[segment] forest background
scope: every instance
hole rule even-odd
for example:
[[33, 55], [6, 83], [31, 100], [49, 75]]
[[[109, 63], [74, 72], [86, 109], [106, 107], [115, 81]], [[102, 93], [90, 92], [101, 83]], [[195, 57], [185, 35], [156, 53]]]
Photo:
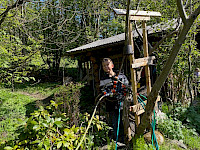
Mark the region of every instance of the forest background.
[[[64, 76], [69, 76], [73, 77], [75, 81], [78, 81], [77, 74], [66, 70], [77, 67], [77, 63], [69, 58], [63, 57], [68, 50], [94, 41], [122, 33], [125, 31], [125, 18], [114, 15], [112, 8], [126, 9], [127, 1], [107, 0], [108, 1], [93, 0], [71, 0], [67, 1], [55, 0], [21, 0], [13, 1], [1, 0], [0, 5], [0, 78], [2, 88], [1, 107], [1, 121], [8, 119], [5, 116], [10, 109], [5, 97], [9, 97], [15, 91], [22, 90], [22, 85], [26, 84], [26, 91], [28, 86], [32, 87], [43, 83], [43, 85], [53, 85], [48, 82], [56, 82], [62, 85], [63, 69], [68, 73]], [[199, 43], [197, 43], [199, 28], [199, 17], [197, 17], [190, 29], [180, 50], [166, 83], [166, 93], [165, 97], [172, 105], [173, 114], [177, 117], [172, 122], [178, 118], [182, 121], [191, 122], [187, 117], [183, 115], [177, 116], [180, 113], [174, 113], [175, 105], [178, 105], [176, 110], [186, 112], [193, 109], [189, 107], [192, 102], [198, 99], [194, 90], [195, 84], [195, 79], [194, 74], [195, 68], [199, 67], [200, 60]], [[140, 1], [134, 0], [131, 4], [130, 8], [134, 10], [156, 11], [161, 12], [162, 17], [153, 18], [146, 24], [151, 25], [162, 23], [172, 27], [172, 20], [176, 20], [179, 24], [176, 29], [171, 28], [168, 35], [156, 49], [152, 52], [157, 58], [157, 71], [159, 75], [183, 26], [183, 23], [180, 17], [177, 5], [178, 0], [163, 0], [159, 1], [151, 0]], [[51, 137], [56, 137], [54, 145], [46, 139], [48, 138], [37, 141], [42, 134], [36, 138], [34, 144], [38, 145], [47, 149], [53, 145], [59, 147], [75, 146], [75, 141], [79, 138], [74, 138], [72, 143], [64, 140], [55, 133], [57, 131], [52, 131]], [[188, 16], [199, 8], [199, 0], [186, 0], [181, 2]], [[16, 136], [12, 127], [12, 133], [10, 136], [8, 131], [2, 123], [1, 133], [3, 138], [2, 143], [4, 144]], [[53, 84], [54, 89], [52, 93], [46, 92], [47, 96], [54, 95], [54, 101], [59, 97], [66, 97], [57, 91], [63, 91], [67, 92], [65, 88], [57, 87]], [[39, 127], [35, 117], [39, 117], [33, 113], [32, 119], [33, 127], [37, 132], [46, 127]], [[23, 145], [34, 141], [17, 138], [16, 143], [11, 142], [11, 147], [20, 146], [19, 142], [23, 141]], [[197, 116], [192, 125], [199, 134], [198, 124], [200, 120]], [[79, 99], [80, 95], [74, 98], [74, 103], [77, 107], [77, 117], [79, 114]], [[78, 90], [84, 86], [76, 83], [68, 87], [72, 89]], [[58, 129], [61, 120], [58, 119], [55, 125]], [[57, 104], [52, 101], [51, 106], [57, 108]], [[99, 131], [99, 121], [97, 117], [97, 128]], [[75, 134], [75, 126], [73, 130], [69, 124], [69, 131], [71, 128]], [[170, 111], [170, 108], [166, 107], [166, 112]], [[75, 124], [78, 126], [79, 122], [74, 120]], [[25, 120], [25, 116], [21, 118], [22, 122]], [[42, 108], [38, 112], [44, 112]], [[195, 107], [193, 113], [197, 113]], [[12, 92], [6, 91], [10, 88]], [[73, 118], [69, 112], [68, 116]], [[90, 141], [95, 141], [95, 139], [90, 139]], [[4, 112], [5, 108], [9, 110]], [[50, 117], [55, 117], [59, 117], [55, 115]], [[6, 124], [9, 122], [3, 122]]]

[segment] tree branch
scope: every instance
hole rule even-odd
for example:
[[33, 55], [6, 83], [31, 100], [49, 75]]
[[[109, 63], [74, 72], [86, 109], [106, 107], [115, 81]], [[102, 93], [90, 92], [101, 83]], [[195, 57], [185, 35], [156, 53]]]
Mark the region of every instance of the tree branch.
[[180, 16], [181, 17], [184, 24], [188, 23], [185, 21], [187, 21], [187, 17], [183, 4], [182, 0], [177, 0], [177, 5]]
[[8, 14], [9, 11], [14, 8], [18, 7], [23, 4], [23, 2], [26, 0], [18, 0], [12, 5], [7, 7], [7, 8], [4, 12], [0, 14], [0, 17], [2, 17], [0, 21], [0, 28], [5, 19]]
[[172, 37], [173, 35], [178, 33], [178, 30], [175, 30], [170, 33], [166, 35], [157, 43], [156, 44], [154, 47], [149, 50], [149, 55], [151, 55], [163, 42], [168, 38]]
[[169, 57], [161, 73], [154, 84], [152, 89], [149, 95], [148, 94], [148, 99], [145, 112], [142, 118], [140, 119], [142, 119], [141, 123], [138, 127], [137, 133], [138, 135], [142, 135], [143, 134], [145, 129], [150, 125], [150, 118], [149, 118], [151, 115], [155, 106], [157, 96], [162, 86], [167, 78], [168, 74], [169, 74], [172, 67], [174, 63], [178, 53], [180, 49], [186, 38], [186, 36], [194, 22], [197, 17], [200, 13], [200, 4], [199, 6], [190, 16], [187, 20], [187, 24], [184, 24], [183, 28], [180, 33], [173, 47]]

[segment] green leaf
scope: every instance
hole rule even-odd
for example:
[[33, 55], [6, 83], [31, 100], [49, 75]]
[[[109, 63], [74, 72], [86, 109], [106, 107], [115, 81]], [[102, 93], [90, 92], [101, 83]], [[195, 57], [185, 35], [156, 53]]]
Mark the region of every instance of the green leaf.
[[38, 140], [36, 140], [30, 143], [33, 144], [40, 143], [42, 141]]
[[34, 120], [33, 121], [32, 119], [31, 124], [36, 125], [39, 123]]
[[39, 125], [35, 125], [34, 124], [33, 129], [37, 131], [38, 129], [39, 131], [40, 127]]
[[57, 143], [57, 148], [59, 149], [62, 145], [62, 141], [61, 141]]
[[70, 143], [66, 141], [63, 141], [63, 146], [65, 147], [69, 147]]
[[7, 146], [3, 149], [8, 150], [12, 150], [13, 148], [9, 146]]
[[58, 127], [62, 127], [62, 121], [55, 121], [54, 124], [56, 124]]
[[97, 124], [96, 124], [98, 131], [101, 130], [102, 130], [102, 129], [101, 125]]
[[49, 126], [45, 123], [43, 123], [41, 124], [45, 127], [47, 127]]
[[61, 121], [61, 118], [55, 118], [55, 121]]

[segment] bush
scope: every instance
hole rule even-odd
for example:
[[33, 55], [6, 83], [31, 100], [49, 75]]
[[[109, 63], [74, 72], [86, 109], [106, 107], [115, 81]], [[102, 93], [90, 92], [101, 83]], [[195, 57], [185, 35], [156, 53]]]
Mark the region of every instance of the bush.
[[182, 128], [183, 128], [182, 122], [178, 120], [174, 120], [171, 118], [167, 117], [166, 119], [162, 119], [162, 120], [158, 118], [158, 129], [163, 132], [163, 134], [167, 137], [171, 139], [175, 139], [179, 140], [184, 138], [184, 136], [182, 132]]
[[77, 127], [78, 123], [80, 111], [79, 111], [80, 93], [80, 87], [81, 89], [84, 85], [79, 83], [73, 84], [75, 83], [71, 83], [66, 86], [60, 86], [57, 90], [54, 95], [55, 101], [56, 103], [60, 104], [58, 108], [55, 110], [59, 113], [61, 112], [66, 113], [66, 115], [69, 119], [69, 121], [67, 123], [70, 127], [74, 125], [74, 123]]
[[[9, 149], [47, 149], [63, 149], [61, 148], [72, 150], [76, 148], [78, 144], [88, 125], [88, 122], [90, 118], [90, 115], [86, 113], [83, 115], [79, 113], [79, 105], [80, 90], [81, 84], [75, 84], [71, 83], [71, 84], [67, 86], [61, 86], [56, 89], [54, 96], [55, 100], [51, 100], [51, 104], [45, 108], [42, 106], [29, 115], [31, 116], [24, 119], [19, 119], [19, 122], [17, 131], [18, 135], [16, 139], [3, 144], [1, 144], [0, 148]], [[97, 147], [107, 142], [109, 129], [108, 125], [104, 122], [99, 120], [99, 116], [94, 116], [91, 126], [86, 136], [84, 141], [81, 146], [83, 148], [89, 149]]]

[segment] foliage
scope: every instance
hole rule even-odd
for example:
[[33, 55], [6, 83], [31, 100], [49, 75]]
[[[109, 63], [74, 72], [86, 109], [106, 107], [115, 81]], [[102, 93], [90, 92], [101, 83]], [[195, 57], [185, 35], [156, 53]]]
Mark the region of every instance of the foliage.
[[[4, 82], [10, 85], [14, 82], [21, 83], [24, 81], [28, 81], [33, 80], [35, 79], [33, 77], [29, 77], [28, 74], [33, 68], [26, 64], [30, 64], [30, 60], [26, 60], [28, 59], [30, 55], [33, 55], [33, 53], [29, 51], [32, 49], [33, 45], [35, 49], [37, 47], [36, 43], [32, 45], [27, 46], [22, 44], [22, 43], [21, 39], [17, 36], [15, 36], [5, 32], [6, 31], [0, 31], [1, 38], [0, 39], [0, 50], [1, 48], [0, 55], [1, 55], [0, 62], [0, 66], [1, 70], [0, 72], [1, 82]], [[28, 55], [26, 55], [22, 52], [26, 50], [27, 54], [29, 52], [31, 53]], [[31, 60], [36, 58], [32, 56]], [[34, 42], [34, 40], [31, 41]]]
[[193, 106], [183, 107], [182, 105], [178, 104], [176, 104], [173, 110], [168, 112], [168, 117], [164, 119], [162, 119], [158, 118], [158, 129], [163, 132], [163, 134], [167, 137], [171, 139], [183, 140], [184, 143], [187, 144], [188, 148], [194, 149], [197, 148], [198, 150], [199, 146], [199, 142], [198, 141], [200, 140], [199, 133], [199, 126], [198, 128], [199, 122], [199, 106]]
[[197, 135], [195, 130], [184, 128], [183, 127], [183, 131], [184, 139], [183, 140], [185, 144], [186, 144], [193, 149], [195, 149], [195, 148], [199, 150], [200, 148], [200, 139], [199, 135]]
[[[1, 141], [1, 148], [11, 149], [11, 148], [15, 149], [19, 148], [21, 149], [25, 148], [30, 149], [40, 149], [44, 148], [46, 149], [50, 149], [50, 147], [61, 148], [67, 147], [69, 149], [74, 149], [77, 145], [88, 124], [90, 117], [87, 113], [83, 115], [79, 113], [76, 114], [76, 116], [73, 116], [73, 112], [79, 112], [78, 108], [79, 96], [80, 93], [78, 92], [83, 85], [81, 84], [71, 84], [67, 86], [60, 86], [55, 89], [55, 101], [51, 100], [51, 105], [47, 106], [46, 110], [41, 104], [39, 109], [31, 113], [29, 117], [25, 117], [25, 115], [20, 114], [21, 118], [18, 117], [14, 118], [18, 121], [13, 122], [17, 125], [18, 129], [14, 128], [13, 131], [13, 135], [12, 139], [7, 138], [7, 140]], [[83, 148], [91, 149], [93, 147], [97, 147], [102, 145], [106, 143], [108, 139], [108, 135], [109, 129], [108, 125], [104, 122], [100, 120], [98, 115], [93, 118], [92, 124], [86, 137], [85, 141], [82, 145]], [[64, 104], [69, 105], [64, 108]], [[19, 109], [25, 113], [24, 109]], [[6, 99], [4, 96], [1, 100]], [[80, 122], [75, 122], [78, 120]], [[8, 118], [10, 120], [9, 115]]]
[[[17, 135], [16, 131], [15, 133], [16, 128], [16, 124], [20, 123], [19, 122], [18, 119], [25, 119], [26, 114], [27, 104], [35, 101], [37, 99], [18, 93], [13, 93], [8, 90], [4, 89], [0, 89], [0, 138], [0, 142], [4, 142], [9, 140], [13, 140]], [[34, 108], [30, 108], [28, 109], [32, 109]]]
[[184, 138], [182, 131], [183, 126], [181, 121], [177, 120], [173, 120], [172, 118], [167, 117], [166, 119], [160, 120], [158, 118], [158, 129], [163, 132], [163, 134], [167, 137], [171, 139], [177, 139], [179, 140]]
[[135, 136], [133, 139], [133, 150], [153, 150], [154, 149], [152, 145], [151, 144], [147, 144], [145, 141], [143, 136], [139, 137]]
[[[70, 128], [67, 123], [69, 118], [66, 117], [66, 113], [59, 112], [61, 113], [59, 114], [57, 113], [57, 109], [59, 105], [60, 104], [53, 102], [55, 101], [51, 101], [51, 105], [47, 107], [50, 111], [50, 112], [46, 109], [44, 109], [41, 105], [40, 109], [31, 114], [31, 117], [25, 119], [20, 121], [19, 127], [17, 131], [19, 134], [18, 138], [15, 140], [14, 145], [9, 145], [15, 149], [18, 148], [39, 149], [46, 148], [44, 149], [57, 148], [62, 148], [66, 147], [68, 149], [72, 149], [76, 148], [77, 144], [85, 130], [85, 127], [81, 126], [82, 127], [77, 127], [74, 125]], [[100, 143], [99, 138], [101, 138], [105, 137], [105, 135], [101, 136], [100, 137], [98, 132], [97, 140], [94, 139], [94, 135], [90, 135], [98, 131], [99, 132], [101, 133], [100, 131], [108, 132], [105, 123], [99, 121], [98, 117], [95, 117], [93, 123], [93, 129], [86, 138], [85, 144], [84, 142], [82, 146], [83, 147], [90, 148], [94, 146], [94, 141], [98, 143], [99, 141]], [[84, 122], [88, 122], [88, 116], [87, 114], [82, 118]]]
[[200, 133], [200, 126], [199, 128], [200, 120], [200, 116], [196, 114], [200, 114], [200, 106], [195, 106], [197, 107], [192, 106], [187, 108], [185, 108], [181, 106], [178, 107], [177, 106], [174, 110], [173, 114], [171, 115], [172, 117], [177, 119], [184, 123], [184, 124], [190, 126], [188, 127], [192, 128], [196, 130], [196, 132]]
[[70, 83], [66, 86], [60, 86], [57, 90], [54, 95], [55, 101], [56, 103], [60, 104], [56, 111], [62, 112], [66, 113], [66, 115], [69, 119], [70, 120], [66, 123], [71, 127], [73, 125], [78, 125], [79, 114], [79, 110], [80, 94], [80, 88], [83, 87], [83, 84], [77, 83], [78, 84]]
[[[51, 114], [41, 106], [40, 109], [31, 114], [31, 117], [24, 119], [26, 120], [21, 120], [21, 123], [17, 132], [19, 132], [18, 140], [15, 140], [16, 143], [15, 143], [14, 147], [18, 148], [39, 149], [43, 149], [41, 148], [49, 149], [54, 146], [55, 147], [60, 148], [61, 146], [66, 147], [69, 149], [73, 149], [76, 144], [78, 139], [76, 136], [80, 129], [77, 127], [73, 126], [72, 128], [68, 128], [67, 124], [66, 126], [66, 120], [69, 118], [66, 118], [65, 113], [59, 114], [58, 118], [57, 116], [56, 118], [57, 114], [53, 113], [54, 114]], [[47, 107], [50, 109], [54, 108], [54, 109], [58, 106], [52, 101], [51, 107]]]

